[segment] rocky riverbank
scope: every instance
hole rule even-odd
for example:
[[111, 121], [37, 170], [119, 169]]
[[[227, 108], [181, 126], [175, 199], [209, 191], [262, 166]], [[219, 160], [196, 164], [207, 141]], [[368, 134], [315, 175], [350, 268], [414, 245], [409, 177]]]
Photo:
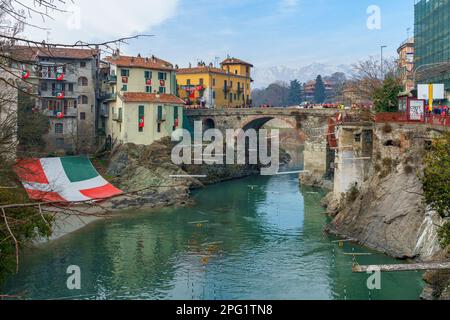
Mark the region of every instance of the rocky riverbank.
[[[324, 228], [327, 232], [341, 237], [354, 239], [361, 244], [394, 257], [404, 259], [415, 259], [421, 261], [436, 261], [449, 258], [439, 244], [437, 233], [439, 227], [443, 222], [439, 215], [424, 204], [422, 184], [420, 178], [423, 174], [423, 158], [432, 140], [438, 133], [421, 126], [379, 125], [374, 129], [373, 154], [372, 165], [369, 176], [362, 185], [355, 185], [349, 189], [347, 193], [336, 196], [332, 191], [323, 199], [322, 204], [326, 207], [329, 214], [334, 217], [333, 221]], [[422, 297], [429, 299], [439, 297], [448, 299], [450, 273], [440, 272], [427, 272], [424, 278], [427, 284]]]

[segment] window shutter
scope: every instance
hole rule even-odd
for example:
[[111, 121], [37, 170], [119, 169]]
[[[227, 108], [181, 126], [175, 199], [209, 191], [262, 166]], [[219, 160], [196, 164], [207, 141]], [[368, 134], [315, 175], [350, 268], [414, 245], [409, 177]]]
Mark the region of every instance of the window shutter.
[[179, 115], [178, 117], [178, 106], [175, 106], [174, 109], [174, 120], [178, 119]]
[[162, 120], [162, 106], [158, 106], [157, 113], [157, 118], [158, 122], [161, 122]]

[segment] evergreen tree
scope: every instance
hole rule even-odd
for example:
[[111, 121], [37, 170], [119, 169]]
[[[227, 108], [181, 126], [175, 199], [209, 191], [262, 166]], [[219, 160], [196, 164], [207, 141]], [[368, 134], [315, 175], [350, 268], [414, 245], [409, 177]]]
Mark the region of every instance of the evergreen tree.
[[376, 112], [398, 112], [398, 95], [402, 90], [403, 88], [400, 82], [396, 79], [392, 77], [387, 77], [384, 81], [382, 86], [376, 89], [373, 95], [373, 99]]
[[323, 103], [325, 100], [325, 86], [323, 81], [321, 75], [318, 75], [318, 77], [316, 79], [314, 97], [314, 99], [316, 103]]
[[294, 80], [290, 82], [290, 83], [288, 95], [288, 101], [287, 101], [289, 106], [298, 105], [301, 103], [301, 85], [299, 81], [298, 80]]

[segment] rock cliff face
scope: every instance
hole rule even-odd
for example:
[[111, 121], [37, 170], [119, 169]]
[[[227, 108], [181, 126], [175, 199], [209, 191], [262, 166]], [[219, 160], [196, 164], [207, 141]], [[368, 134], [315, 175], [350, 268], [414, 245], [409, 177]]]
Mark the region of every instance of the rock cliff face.
[[379, 125], [374, 132], [374, 148], [371, 173], [362, 186], [355, 186], [341, 199], [332, 199], [331, 195], [326, 202], [338, 212], [333, 221], [325, 229], [334, 234], [355, 239], [362, 244], [398, 258], [411, 258], [415, 257], [425, 260], [429, 259], [440, 250], [437, 238], [435, 224], [441, 224], [440, 217], [434, 212], [427, 209], [423, 202], [422, 193], [422, 184], [419, 177], [423, 171], [422, 159], [428, 144], [434, 134], [423, 127], [418, 127]]
[[129, 197], [120, 198], [112, 200], [113, 205], [117, 208], [124, 208], [145, 206], [152, 207], [156, 207], [172, 205], [182, 205], [189, 202], [189, 190], [194, 185], [202, 185], [198, 180], [191, 178], [176, 179], [170, 175], [182, 175], [186, 174], [182, 169], [172, 163], [170, 159], [171, 149], [171, 140], [168, 138], [156, 142], [149, 146], [126, 144], [117, 148], [112, 154], [107, 172], [108, 175], [112, 177], [112, 182], [126, 192], [137, 192], [133, 196]]

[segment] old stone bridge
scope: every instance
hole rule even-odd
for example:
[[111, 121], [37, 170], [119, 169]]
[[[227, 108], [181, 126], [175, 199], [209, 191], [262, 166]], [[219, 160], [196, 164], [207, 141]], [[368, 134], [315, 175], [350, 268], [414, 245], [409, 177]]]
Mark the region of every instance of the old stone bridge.
[[[341, 111], [334, 109], [310, 109], [288, 108], [259, 108], [237, 109], [232, 108], [228, 109], [185, 109], [186, 122], [187, 127], [194, 128], [194, 121], [201, 121], [204, 129], [216, 128], [224, 132], [227, 129], [253, 129], [258, 130], [268, 122], [274, 119], [280, 119], [287, 123], [293, 128], [299, 130], [305, 144], [304, 155], [304, 169], [319, 174], [324, 174], [329, 170], [334, 158], [334, 150], [331, 150], [329, 137], [334, 135], [334, 128], [330, 129], [330, 118], [332, 123], [336, 118], [357, 118], [358, 113], [353, 111]], [[342, 113], [339, 117], [338, 113]]]

